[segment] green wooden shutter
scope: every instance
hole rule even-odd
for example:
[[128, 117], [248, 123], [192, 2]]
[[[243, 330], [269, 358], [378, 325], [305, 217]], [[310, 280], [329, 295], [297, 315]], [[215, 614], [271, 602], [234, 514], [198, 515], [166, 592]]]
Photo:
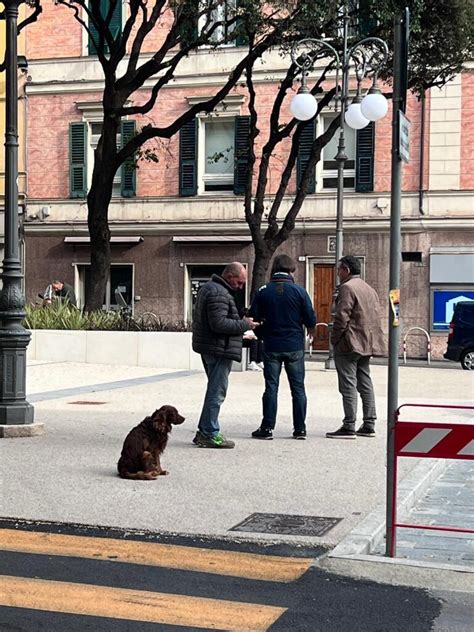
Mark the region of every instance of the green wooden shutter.
[[235, 116], [234, 169], [234, 194], [239, 195], [243, 195], [246, 193], [248, 177], [249, 143], [250, 131], [250, 116]]
[[358, 31], [360, 36], [365, 37], [369, 36], [374, 30], [377, 26], [377, 19], [372, 16], [370, 3], [367, 2], [367, 0], [360, 0], [358, 4]]
[[179, 196], [192, 196], [197, 194], [197, 120], [193, 119], [181, 127], [180, 134], [179, 163]]
[[70, 197], [75, 198], [85, 198], [87, 194], [87, 125], [84, 121], [80, 123], [71, 123], [69, 129], [69, 147], [70, 169]]
[[[312, 147], [315, 136], [315, 118], [306, 123], [302, 129], [298, 148], [297, 163], [297, 187], [300, 188], [303, 176], [309, 161]], [[316, 183], [315, 178], [315, 174], [313, 173], [307, 184], [307, 193], [315, 193], [315, 187]]]
[[182, 47], [193, 43], [198, 39], [199, 33], [199, 20], [200, 0], [186, 0], [186, 2], [182, 4], [180, 10], [183, 16], [183, 20], [179, 32], [181, 38], [180, 43], [180, 47]]
[[[244, 26], [243, 21], [240, 19], [236, 21], [236, 34], [237, 32], [235, 43], [236, 46], [239, 47], [247, 46], [249, 41], [247, 34], [243, 30]], [[241, 2], [237, 0], [236, 5], [237, 10]]]
[[[109, 24], [109, 30], [113, 38], [116, 40], [121, 33], [122, 29], [122, 0], [117, 0], [116, 5]], [[91, 21], [89, 24], [89, 28], [91, 32], [89, 36], [88, 49], [89, 55], [97, 55], [97, 45], [99, 41], [99, 36], [96, 27]], [[107, 16], [110, 4], [110, 0], [100, 0], [100, 12], [104, 20]], [[104, 43], [104, 53], [108, 53], [109, 49], [107, 43]]]
[[[132, 155], [121, 165], [121, 193], [122, 197], [134, 197], [136, 194], [136, 158]], [[136, 133], [136, 123], [133, 119], [129, 121], [121, 121], [121, 146], [124, 147], [127, 143]]]
[[369, 125], [362, 129], [357, 131], [356, 164], [356, 181], [355, 190], [358, 192], [369, 192], [373, 191], [374, 185], [374, 152], [375, 126], [374, 122], [370, 122]]

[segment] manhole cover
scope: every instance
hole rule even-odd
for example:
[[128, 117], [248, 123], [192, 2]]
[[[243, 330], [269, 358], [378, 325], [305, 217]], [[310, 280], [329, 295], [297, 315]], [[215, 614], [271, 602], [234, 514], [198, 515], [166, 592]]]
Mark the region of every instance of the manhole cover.
[[79, 401], [69, 402], [70, 405], [102, 405], [107, 403], [108, 402], [94, 401], [81, 400]]
[[265, 533], [276, 534], [302, 536], [323, 536], [343, 519], [341, 518], [297, 515], [277, 514], [253, 513], [243, 521], [230, 529], [230, 531], [235, 531]]

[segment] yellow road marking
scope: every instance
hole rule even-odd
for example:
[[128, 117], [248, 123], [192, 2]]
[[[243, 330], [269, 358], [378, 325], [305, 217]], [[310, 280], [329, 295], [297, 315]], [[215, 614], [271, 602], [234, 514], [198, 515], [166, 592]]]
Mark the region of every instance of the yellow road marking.
[[34, 579], [0, 576], [0, 604], [4, 606], [120, 619], [223, 630], [234, 632], [264, 632], [285, 612], [286, 608], [220, 600], [176, 595], [146, 591]]
[[7, 529], [0, 529], [0, 550], [5, 550], [28, 553], [104, 560], [155, 566], [238, 577], [243, 578], [279, 582], [295, 581], [305, 573], [313, 561], [309, 559], [298, 559], [267, 555], [262, 555], [146, 542], [96, 537], [76, 536]]

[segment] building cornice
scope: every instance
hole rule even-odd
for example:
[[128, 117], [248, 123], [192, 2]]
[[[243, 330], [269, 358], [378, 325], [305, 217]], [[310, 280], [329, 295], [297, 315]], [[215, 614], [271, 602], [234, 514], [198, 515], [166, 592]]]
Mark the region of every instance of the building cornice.
[[[217, 222], [207, 221], [198, 222], [191, 220], [186, 222], [166, 221], [143, 221], [115, 221], [109, 222], [112, 235], [116, 236], [128, 234], [153, 235], [179, 235], [194, 234], [199, 235], [216, 234], [249, 235], [249, 229], [243, 220]], [[474, 216], [466, 218], [402, 218], [402, 233], [423, 233], [431, 231], [463, 231], [474, 232]], [[29, 222], [24, 224], [25, 234], [84, 236], [88, 234], [87, 221], [59, 222]], [[344, 224], [344, 232], [350, 233], [359, 232], [381, 232], [388, 233], [390, 229], [390, 218], [347, 218]], [[333, 220], [323, 219], [297, 219], [293, 234], [324, 234], [335, 231], [335, 224]]]

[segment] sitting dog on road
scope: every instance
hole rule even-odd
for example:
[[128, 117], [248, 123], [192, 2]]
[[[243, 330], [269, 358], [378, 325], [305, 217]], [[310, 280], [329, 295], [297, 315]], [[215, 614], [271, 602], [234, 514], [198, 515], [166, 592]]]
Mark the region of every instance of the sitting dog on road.
[[167, 471], [162, 469], [160, 462], [160, 456], [163, 452], [167, 444], [168, 436], [172, 429], [172, 425], [177, 425], [183, 423], [185, 418], [179, 414], [176, 408], [169, 405], [165, 405], [144, 420], [130, 431], [125, 439], [120, 458], [117, 465], [120, 478], [140, 480], [154, 480], [161, 475], [168, 475]]

